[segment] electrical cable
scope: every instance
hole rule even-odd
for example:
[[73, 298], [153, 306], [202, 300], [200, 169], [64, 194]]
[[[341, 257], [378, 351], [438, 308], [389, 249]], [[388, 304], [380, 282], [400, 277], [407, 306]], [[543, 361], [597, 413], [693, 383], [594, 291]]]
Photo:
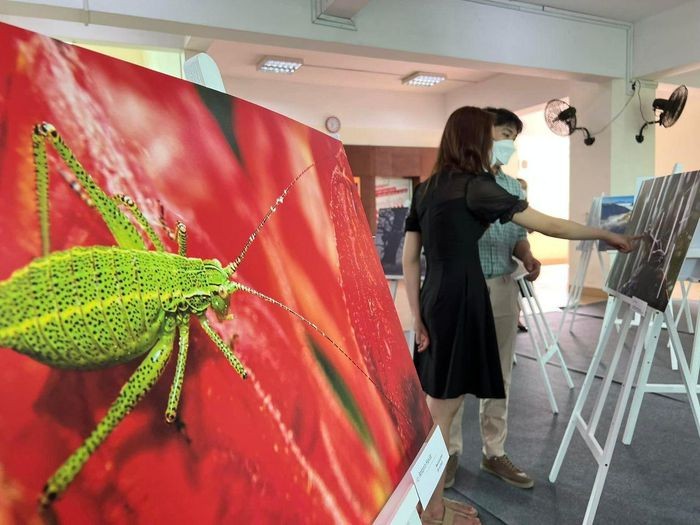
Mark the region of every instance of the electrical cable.
[[[657, 122], [653, 120], [649, 121], [647, 120], [644, 114], [643, 109], [643, 105], [642, 103], [640, 89], [639, 91], [638, 89], [637, 94], [639, 100], [639, 104], [640, 114], [642, 118], [643, 121], [647, 124], [654, 124]], [[637, 82], [639, 81], [634, 81]]]
[[[612, 119], [605, 125], [599, 130], [592, 133], [591, 132], [591, 136], [594, 137], [606, 130], [614, 121], [618, 119], [627, 107], [634, 97], [635, 93], [633, 92], [629, 97], [627, 101], [624, 105]], [[639, 81], [635, 80], [632, 85], [632, 88], [636, 93], [639, 96], [641, 86]], [[641, 110], [641, 96], [640, 98], [640, 112]]]

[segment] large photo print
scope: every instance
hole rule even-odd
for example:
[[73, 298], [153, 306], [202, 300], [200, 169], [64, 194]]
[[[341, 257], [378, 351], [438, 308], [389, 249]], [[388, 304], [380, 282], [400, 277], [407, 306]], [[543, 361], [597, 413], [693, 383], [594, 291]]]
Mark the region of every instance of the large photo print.
[[56, 523], [319, 523], [370, 524], [409, 468], [432, 425], [340, 141], [254, 104], [0, 23], [0, 461], [0, 523], [31, 523], [37, 521], [37, 501]]
[[636, 199], [626, 234], [641, 237], [638, 249], [628, 254], [617, 254], [607, 281], [607, 288], [628, 297], [640, 299], [659, 311], [665, 310], [692, 239], [700, 214], [700, 199], [697, 191], [700, 180], [700, 172], [695, 171], [650, 179], [644, 182]]

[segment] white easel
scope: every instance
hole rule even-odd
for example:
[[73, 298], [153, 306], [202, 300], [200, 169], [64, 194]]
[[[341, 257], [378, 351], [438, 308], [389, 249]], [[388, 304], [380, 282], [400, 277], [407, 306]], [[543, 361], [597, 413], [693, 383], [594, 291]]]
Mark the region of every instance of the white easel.
[[[689, 302], [689, 295], [692, 285], [700, 282], [700, 228], [696, 227], [690, 246], [683, 264], [680, 270], [678, 280], [682, 294], [682, 298], [677, 317], [675, 317], [675, 323], [677, 330], [682, 316], [685, 315], [686, 323], [690, 334], [696, 333], [692, 319], [692, 315]], [[671, 351], [671, 368], [678, 371], [678, 364], [674, 353]], [[672, 304], [670, 301], [671, 313], [673, 314]], [[668, 345], [670, 350], [671, 341], [670, 337]]]
[[535, 351], [552, 412], [555, 414], [559, 413], [545, 365], [556, 356], [560, 362], [561, 370], [569, 389], [573, 389], [574, 385], [557, 341], [547, 321], [531, 282], [526, 279], [527, 273], [514, 277], [520, 291], [520, 300], [523, 317], [533, 347]]
[[[566, 306], [565, 305], [557, 332], [557, 339], [558, 339], [568, 314], [572, 314], [569, 327], [570, 333], [573, 329], [573, 324], [576, 318], [577, 311], [579, 307], [586, 276], [590, 262], [592, 251], [596, 251], [603, 276], [603, 282], [605, 282], [608, 271], [607, 266], [601, 252], [597, 248], [597, 241], [591, 240], [581, 241], [577, 247], [582, 252], [574, 279], [569, 289], [569, 294]], [[601, 207], [602, 197], [597, 197], [593, 199], [588, 215], [587, 220], [588, 225], [597, 227], [600, 221]]]
[[[692, 241], [679, 275], [678, 280], [682, 294], [682, 298], [677, 318], [674, 314], [676, 329], [678, 329], [682, 315], [685, 314], [686, 321], [689, 332], [693, 334], [693, 327], [692, 316], [688, 300], [690, 289], [694, 281], [693, 276], [693, 272], [695, 268], [695, 262], [688, 259], [696, 259], [700, 257], [700, 238], [698, 235], [699, 231], [696, 227]], [[675, 355], [671, 349], [671, 338], [669, 338], [668, 346], [671, 358], [671, 366], [672, 370], [678, 370], [678, 364]], [[683, 169], [682, 164], [676, 162], [672, 169], [672, 174], [682, 173]], [[668, 303], [671, 309], [671, 314], [674, 315], [672, 301]], [[665, 329], [665, 324], [661, 326]]]
[[[700, 436], [700, 410], [697, 403], [697, 395], [700, 391], [700, 329], [700, 311], [696, 319], [697, 324], [694, 334], [689, 377], [681, 368], [681, 374], [684, 384], [665, 384], [648, 382], [650, 372], [653, 362], [662, 325], [661, 319], [658, 318], [652, 328], [641, 367], [622, 440], [624, 444], [630, 445], [633, 436], [642, 402], [646, 393], [666, 393], [681, 394], [686, 391], [686, 381], [695, 393], [695, 402], [691, 399], [691, 407]], [[689, 250], [678, 278], [683, 278], [688, 284], [687, 288], [682, 287], [686, 306], [689, 310], [687, 299], [690, 283], [700, 283], [700, 261], [696, 252], [692, 249]], [[673, 357], [672, 370], [678, 370], [677, 352], [683, 353], [681, 342], [677, 333], [678, 324], [683, 308], [682, 302], [678, 317], [673, 324], [674, 329], [669, 331], [669, 346]], [[700, 228], [696, 228], [692, 243], [695, 244], [699, 236]], [[692, 331], [692, 318], [688, 311], [688, 324]], [[671, 301], [669, 301], [668, 312], [672, 319]], [[674, 344], [678, 350], [674, 352]]]
[[[645, 346], [650, 349], [656, 343], [648, 340], [650, 323], [654, 321], [653, 335], [660, 328], [662, 317], [666, 320], [668, 329], [674, 342], [672, 347], [680, 364], [684, 390], [688, 395], [697, 427], [700, 433], [700, 408], [698, 401], [696, 384], [691, 386], [691, 373], [681, 348], [675, 325], [668, 309], [663, 313], [649, 307], [641, 300], [628, 298], [606, 289], [613, 297], [610, 314], [604, 323], [600, 338], [581, 390], [550, 473], [549, 480], [555, 482], [575, 429], [578, 431], [598, 464], [598, 469], [583, 521], [585, 525], [592, 524], [596, 513], [633, 383], [638, 367], [642, 350]], [[595, 437], [595, 434], [616, 368], [627, 338], [634, 312], [641, 314], [641, 321], [633, 342], [627, 368], [604, 445], [602, 446]], [[583, 409], [611, 335], [615, 320], [624, 305], [625, 311], [619, 337], [612, 360], [605, 374], [590, 420], [586, 421], [581, 413]]]

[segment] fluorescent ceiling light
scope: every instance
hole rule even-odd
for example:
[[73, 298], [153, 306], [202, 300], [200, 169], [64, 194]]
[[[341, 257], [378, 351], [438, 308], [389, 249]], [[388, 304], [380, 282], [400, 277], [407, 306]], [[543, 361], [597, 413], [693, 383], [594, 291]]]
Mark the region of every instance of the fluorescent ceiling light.
[[446, 79], [446, 76], [442, 74], [422, 72], [416, 72], [402, 79], [402, 83], [405, 84], [414, 86], [429, 87], [438, 84]]
[[289, 74], [293, 73], [303, 65], [303, 60], [294, 58], [266, 56], [260, 60], [257, 66], [257, 70], [261, 71], [278, 73]]

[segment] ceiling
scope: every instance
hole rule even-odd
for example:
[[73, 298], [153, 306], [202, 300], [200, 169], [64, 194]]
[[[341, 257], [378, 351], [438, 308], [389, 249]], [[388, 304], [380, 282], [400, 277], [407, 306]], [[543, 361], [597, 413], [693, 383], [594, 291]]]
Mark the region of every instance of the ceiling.
[[688, 2], [688, 0], [547, 0], [547, 3], [537, 2], [516, 2], [520, 4], [525, 3], [534, 5], [566, 10], [609, 19], [632, 23], [673, 8]]
[[[163, 35], [149, 31], [81, 24], [48, 18], [34, 20], [33, 30], [65, 37], [75, 32], [74, 39], [85, 41], [122, 40], [131, 44], [150, 47], [181, 48], [183, 44], [190, 52], [205, 51], [216, 61], [224, 78], [238, 78], [283, 81], [312, 85], [341, 86], [354, 88], [430, 94], [445, 94], [464, 87], [482, 82], [500, 73], [521, 74], [552, 78], [581, 78], [573, 74], [548, 70], [526, 70], [520, 67], [461, 60], [442, 56], [432, 55], [419, 58], [422, 62], [411, 61], [412, 57], [383, 57], [362, 55], [366, 50], [360, 49], [351, 54], [340, 53], [328, 46], [308, 48], [273, 46], [268, 43], [239, 42], [228, 40], [212, 40], [201, 37], [184, 37], [176, 35]], [[684, 4], [688, 0], [547, 0], [547, 8], [561, 9], [626, 22], [634, 22]], [[303, 59], [305, 65], [293, 75], [279, 75], [257, 71], [256, 65], [264, 55], [287, 56]], [[402, 78], [417, 71], [445, 74], [447, 80], [432, 88], [406, 86], [401, 83]], [[324, 0], [325, 5], [349, 12], [361, 12], [367, 4], [383, 0]], [[503, 0], [463, 0], [516, 8], [525, 4], [543, 7], [544, 3]], [[700, 86], [700, 76], [696, 67], [690, 67], [681, 77], [666, 80]], [[24, 26], [10, 17], [2, 17], [13, 23]]]
[[[502, 72], [519, 73], [504, 68], [487, 70], [485, 65], [477, 64], [473, 67], [445, 62], [432, 64], [353, 55], [347, 55], [331, 52], [219, 40], [213, 40], [199, 46], [193, 45], [189, 48], [205, 50], [216, 61], [224, 78], [273, 79], [305, 84], [386, 90], [401, 92], [444, 94], [459, 88], [481, 82]], [[565, 10], [631, 23], [683, 4], [688, 0], [549, 0], [546, 7]], [[305, 65], [294, 74], [284, 76], [256, 71], [256, 65], [264, 55], [283, 56], [303, 59]], [[448, 80], [429, 88], [403, 85], [400, 79], [416, 71], [421, 71], [444, 74]], [[368, 0], [342, 0], [347, 4], [354, 4], [359, 12]], [[527, 73], [557, 78], [553, 72], [540, 72], [532, 71]], [[528, 4], [541, 7], [545, 4], [534, 2], [512, 2], [517, 5]], [[507, 0], [498, 0], [491, 2], [484, 3], [507, 5], [512, 3]]]
[[[494, 76], [496, 72], [443, 65], [429, 64], [341, 54], [321, 51], [217, 40], [212, 42], [207, 51], [217, 64], [224, 78], [276, 79], [305, 84], [321, 85], [434, 94], [446, 93], [454, 89], [480, 82]], [[282, 75], [257, 71], [256, 67], [261, 58], [268, 55], [301, 58], [305, 65], [292, 75]], [[447, 80], [430, 88], [425, 88], [403, 85], [401, 79], [417, 71], [445, 74]]]

